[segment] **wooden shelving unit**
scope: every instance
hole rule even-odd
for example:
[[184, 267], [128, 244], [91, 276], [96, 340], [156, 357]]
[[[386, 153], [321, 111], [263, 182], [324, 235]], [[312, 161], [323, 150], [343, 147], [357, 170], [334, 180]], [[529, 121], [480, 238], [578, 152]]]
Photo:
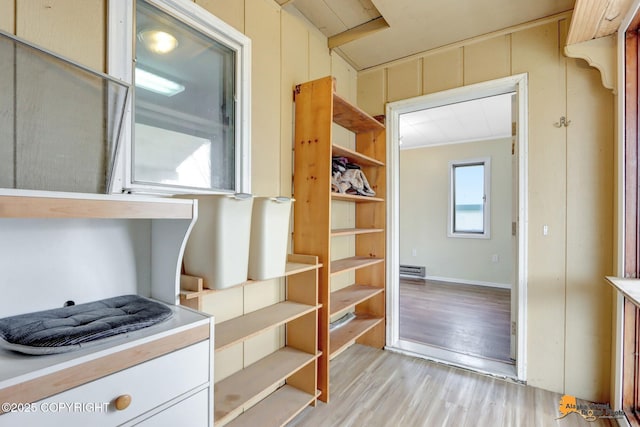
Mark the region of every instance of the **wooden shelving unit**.
[[[295, 90], [295, 133], [294, 214], [294, 250], [298, 253], [317, 254], [324, 267], [319, 276], [319, 301], [322, 306], [319, 311], [319, 349], [322, 353], [318, 362], [318, 387], [321, 391], [320, 400], [327, 402], [329, 398], [329, 361], [355, 342], [381, 348], [385, 345], [385, 226], [386, 168], [385, 125], [335, 93], [335, 82], [331, 76], [298, 85]], [[331, 192], [332, 156], [342, 156], [359, 165], [376, 193], [374, 197]], [[355, 211], [355, 228], [331, 229], [331, 207], [335, 201], [353, 203]], [[352, 256], [334, 260], [331, 255], [331, 239], [352, 236], [355, 240], [355, 252]], [[355, 150], [332, 143], [332, 124], [338, 124], [355, 134]], [[355, 270], [355, 283], [340, 290], [331, 291], [331, 278]], [[330, 332], [329, 324], [331, 316], [352, 310], [357, 317]]]
[[[282, 426], [309, 405], [315, 404], [318, 395], [317, 386], [317, 360], [319, 356], [317, 340], [318, 296], [318, 272], [321, 266], [316, 256], [300, 255], [289, 255], [285, 271], [287, 293], [286, 300], [220, 323], [216, 325], [215, 351], [219, 352], [262, 333], [284, 325], [286, 333], [286, 345], [276, 351], [235, 373], [215, 383], [214, 402], [214, 421], [216, 426], [230, 425], [235, 426]], [[182, 275], [180, 296], [182, 304], [201, 309], [203, 296], [221, 294], [235, 288], [259, 283], [260, 281], [250, 280], [223, 290], [203, 289], [203, 279], [188, 275]], [[260, 397], [272, 388], [276, 389], [265, 398]]]

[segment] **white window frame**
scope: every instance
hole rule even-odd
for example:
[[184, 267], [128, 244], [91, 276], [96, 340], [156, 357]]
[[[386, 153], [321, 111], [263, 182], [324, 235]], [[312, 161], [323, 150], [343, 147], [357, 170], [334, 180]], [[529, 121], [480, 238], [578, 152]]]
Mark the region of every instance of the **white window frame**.
[[[236, 52], [236, 79], [237, 85], [235, 113], [235, 144], [236, 150], [235, 163], [235, 193], [251, 193], [251, 188], [250, 103], [251, 43], [248, 37], [191, 1], [187, 0], [143, 0], [152, 5], [218, 41]], [[108, 31], [107, 64], [108, 74], [130, 84], [133, 89], [134, 49], [134, 31], [135, 23], [134, 12], [135, 0], [110, 0], [108, 6]], [[132, 151], [133, 97], [129, 97], [129, 101], [123, 122], [123, 128], [120, 147], [116, 164], [113, 183], [109, 191], [113, 193], [128, 192], [164, 193], [225, 193], [229, 191], [199, 189], [184, 187], [166, 186], [132, 182]]]
[[[490, 239], [491, 209], [491, 197], [490, 193], [491, 187], [491, 161], [490, 157], [479, 158], [451, 161], [449, 163], [449, 192], [448, 215], [448, 237], [453, 238], [465, 238]], [[483, 232], [474, 232], [454, 231], [455, 222], [454, 218], [455, 212], [455, 182], [454, 175], [456, 167], [472, 166], [471, 165], [484, 165], [484, 181], [483, 185], [484, 189], [483, 214]]]

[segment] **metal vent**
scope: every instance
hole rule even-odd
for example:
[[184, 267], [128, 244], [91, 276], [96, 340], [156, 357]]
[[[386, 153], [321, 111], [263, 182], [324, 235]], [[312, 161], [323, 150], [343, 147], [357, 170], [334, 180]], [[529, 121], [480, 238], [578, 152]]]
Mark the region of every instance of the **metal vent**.
[[426, 274], [426, 268], [427, 267], [423, 266], [400, 265], [400, 275], [408, 276], [417, 277], [423, 278]]

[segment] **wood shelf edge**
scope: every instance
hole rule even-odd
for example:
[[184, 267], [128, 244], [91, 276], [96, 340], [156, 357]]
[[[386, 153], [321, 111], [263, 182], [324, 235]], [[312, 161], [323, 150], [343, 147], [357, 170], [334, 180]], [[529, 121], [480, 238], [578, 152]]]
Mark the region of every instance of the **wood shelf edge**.
[[294, 254], [288, 254], [287, 263], [285, 267], [285, 273], [281, 276], [263, 280], [258, 280], [250, 279], [244, 282], [230, 286], [224, 289], [214, 289], [206, 288], [196, 291], [192, 290], [191, 285], [183, 286], [183, 280], [191, 281], [199, 279], [202, 280], [202, 278], [196, 276], [185, 274], [181, 275], [181, 279], [180, 296], [186, 299], [191, 299], [215, 293], [223, 292], [234, 288], [247, 286], [260, 283], [285, 277], [320, 268], [323, 266], [318, 260], [317, 256]]
[[624, 278], [609, 276], [604, 277], [608, 283], [620, 292], [636, 306], [640, 307], [640, 279], [628, 278]]
[[[283, 301], [226, 321], [216, 325], [215, 346], [215, 351], [217, 352], [241, 342], [268, 330], [272, 329], [317, 310], [318, 306], [304, 304], [288, 301]], [[254, 319], [262, 317], [269, 317], [275, 313], [272, 312], [276, 312], [275, 318], [268, 322], [262, 320], [258, 322]], [[281, 312], [285, 307], [289, 307], [289, 314], [283, 317]], [[241, 326], [248, 331], [238, 335], [237, 333]], [[221, 335], [223, 336], [228, 334], [231, 336], [220, 342]], [[234, 331], [234, 333], [227, 332], [227, 329]], [[250, 324], [255, 321], [254, 325]]]
[[[375, 132], [379, 133], [385, 131], [385, 125], [374, 118], [363, 110], [343, 98], [334, 91], [333, 96], [333, 121], [343, 127], [355, 133], [370, 132]], [[343, 115], [351, 118], [355, 117], [356, 125], [353, 120], [344, 120]]]
[[384, 202], [383, 198], [367, 196], [354, 195], [350, 194], [331, 192], [331, 196], [332, 200], [342, 201], [359, 202], [365, 203], [372, 202]]
[[[331, 310], [330, 315], [333, 316], [341, 312], [349, 309], [385, 291], [383, 288], [369, 285], [354, 284], [333, 292], [331, 292], [330, 297], [332, 300], [330, 303]], [[345, 296], [350, 301], [345, 304], [338, 304], [332, 299]], [[335, 308], [337, 306], [340, 308]]]
[[227, 424], [225, 424], [231, 427], [253, 425], [285, 425], [316, 400], [317, 396], [306, 393], [292, 386], [285, 384], [261, 401]]
[[385, 258], [380, 258], [357, 256], [346, 258], [331, 261], [331, 270], [330, 274], [331, 276], [343, 273], [348, 271], [355, 270], [368, 267], [385, 261]]
[[338, 145], [332, 144], [332, 156], [340, 156], [349, 158], [352, 162], [360, 165], [361, 166], [379, 166], [384, 167], [385, 163], [372, 157], [363, 154], [351, 149]]
[[382, 228], [346, 228], [342, 229], [331, 229], [331, 237], [351, 236], [352, 235], [369, 234], [380, 233], [386, 231]]
[[194, 215], [194, 200], [165, 198], [140, 198], [135, 196], [107, 195], [92, 195], [80, 193], [75, 194], [59, 193], [54, 192], [50, 195], [44, 195], [39, 192], [22, 195], [18, 193], [4, 194], [3, 191], [0, 195], [0, 218], [35, 218], [104, 219], [192, 219]]
[[329, 358], [331, 360], [336, 357], [350, 346], [356, 342], [356, 340], [368, 332], [383, 321], [385, 318], [375, 316], [358, 314], [355, 319], [334, 331], [330, 331]]
[[[222, 380], [215, 383], [216, 387], [215, 396], [224, 400], [224, 396], [230, 392], [225, 392], [225, 386], [229, 389], [233, 395], [238, 397], [238, 400], [234, 401], [232, 405], [228, 405], [224, 414], [214, 419], [215, 425], [228, 423], [239, 415], [236, 413], [266, 390], [280, 383], [306, 366], [314, 361], [319, 357], [315, 354], [311, 354], [291, 347], [283, 347], [278, 350]], [[235, 389], [243, 389], [243, 384], [249, 381], [249, 377], [258, 377], [260, 370], [266, 370], [267, 376], [263, 375], [262, 382], [255, 384], [255, 380], [251, 383], [256, 386], [252, 394], [243, 396], [240, 391]], [[286, 363], [286, 359], [296, 359], [293, 364], [289, 366], [283, 371], [269, 378], [268, 374], [273, 374], [272, 365], [276, 364], [280, 366]], [[218, 410], [224, 403], [219, 401], [214, 407]]]

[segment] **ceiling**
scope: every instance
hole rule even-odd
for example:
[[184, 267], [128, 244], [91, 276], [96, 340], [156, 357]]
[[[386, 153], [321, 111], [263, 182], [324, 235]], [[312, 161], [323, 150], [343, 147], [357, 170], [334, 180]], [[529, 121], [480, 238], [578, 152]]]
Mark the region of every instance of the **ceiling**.
[[362, 33], [367, 35], [334, 48], [359, 71], [391, 61], [470, 38], [573, 9], [575, 0], [368, 0], [278, 0], [284, 7], [295, 7], [314, 25], [329, 38], [353, 29], [357, 32], [358, 26], [372, 21], [382, 15], [384, 26], [377, 26], [378, 31]]
[[505, 94], [431, 108], [400, 115], [399, 127], [401, 150], [407, 149], [448, 144], [488, 140], [493, 140], [510, 137], [512, 130], [512, 115], [511, 110], [513, 93]]

